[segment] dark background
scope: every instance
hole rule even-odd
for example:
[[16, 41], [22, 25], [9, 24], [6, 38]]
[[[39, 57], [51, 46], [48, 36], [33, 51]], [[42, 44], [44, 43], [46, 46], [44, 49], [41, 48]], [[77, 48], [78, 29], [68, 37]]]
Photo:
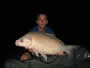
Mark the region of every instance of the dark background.
[[[57, 37], [65, 42], [66, 44], [79, 45], [82, 47], [84, 47], [88, 49], [88, 50], [90, 49], [89, 46], [90, 45], [89, 40], [89, 30], [90, 32], [89, 27], [90, 27], [89, 24], [89, 11], [87, 8], [80, 7], [76, 8], [72, 7], [71, 8], [67, 7], [63, 8], [47, 8], [49, 7], [45, 8], [34, 8], [18, 7], [7, 7], [2, 10], [2, 17], [3, 19], [2, 24], [3, 24], [1, 29], [2, 33], [1, 32], [2, 36], [1, 34], [2, 39], [1, 39], [2, 41], [1, 42], [3, 43], [0, 48], [1, 52], [0, 60], [1, 64], [4, 64], [6, 60], [12, 57], [13, 56], [17, 56], [17, 53], [21, 51], [22, 49], [23, 51], [23, 48], [17, 47], [15, 47], [15, 43], [14, 45], [16, 39], [17, 39], [24, 34], [29, 31], [35, 26], [36, 26], [35, 22], [36, 14], [40, 13], [41, 12], [47, 13], [47, 14], [49, 18], [49, 22], [48, 26], [50, 26], [54, 31]], [[6, 43], [5, 41], [6, 39]]]

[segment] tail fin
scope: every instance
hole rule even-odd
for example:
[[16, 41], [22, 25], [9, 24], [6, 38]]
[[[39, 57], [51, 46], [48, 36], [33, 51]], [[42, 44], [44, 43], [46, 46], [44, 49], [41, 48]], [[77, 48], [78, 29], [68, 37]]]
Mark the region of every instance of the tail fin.
[[65, 47], [65, 52], [69, 55], [71, 55], [73, 50], [79, 48], [79, 46], [73, 45], [65, 45], [64, 49]]

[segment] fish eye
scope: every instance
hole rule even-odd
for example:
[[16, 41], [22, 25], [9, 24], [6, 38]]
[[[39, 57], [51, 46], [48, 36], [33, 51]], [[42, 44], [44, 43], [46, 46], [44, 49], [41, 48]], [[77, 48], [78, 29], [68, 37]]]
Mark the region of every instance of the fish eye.
[[20, 42], [23, 42], [23, 40], [20, 40]]

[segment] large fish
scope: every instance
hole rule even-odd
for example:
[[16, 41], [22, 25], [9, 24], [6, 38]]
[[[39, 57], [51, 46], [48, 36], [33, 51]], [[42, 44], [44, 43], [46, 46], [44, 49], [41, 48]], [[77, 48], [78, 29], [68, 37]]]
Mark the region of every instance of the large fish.
[[51, 34], [42, 32], [28, 32], [30, 33], [26, 33], [24, 36], [20, 37], [17, 41], [16, 39], [15, 45], [16, 43], [16, 46], [24, 47], [24, 48], [28, 49], [34, 53], [35, 53], [36, 56], [39, 56], [39, 53], [45, 60], [46, 62], [47, 60], [47, 55], [63, 55], [65, 50], [67, 53], [68, 54], [70, 54], [70, 50], [72, 49], [72, 46], [65, 46], [64, 43], [55, 36]]

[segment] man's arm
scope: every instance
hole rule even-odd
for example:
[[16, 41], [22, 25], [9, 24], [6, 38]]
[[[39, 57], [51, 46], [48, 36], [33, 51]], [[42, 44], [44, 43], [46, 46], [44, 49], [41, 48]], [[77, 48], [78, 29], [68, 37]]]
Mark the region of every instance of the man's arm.
[[28, 60], [28, 59], [32, 59], [31, 55], [27, 52], [24, 52], [24, 53], [20, 58], [21, 61]]
[[[29, 49], [27, 50], [28, 52], [24, 52], [20, 58], [21, 61], [25, 60], [32, 59], [32, 57], [30, 53], [32, 53], [32, 49]], [[29, 52], [31, 52], [29, 53]]]
[[46, 32], [51, 34], [55, 35], [54, 31], [49, 27], [46, 27]]
[[36, 27], [32, 28], [31, 31], [33, 32], [34, 31], [38, 31], [37, 25]]

